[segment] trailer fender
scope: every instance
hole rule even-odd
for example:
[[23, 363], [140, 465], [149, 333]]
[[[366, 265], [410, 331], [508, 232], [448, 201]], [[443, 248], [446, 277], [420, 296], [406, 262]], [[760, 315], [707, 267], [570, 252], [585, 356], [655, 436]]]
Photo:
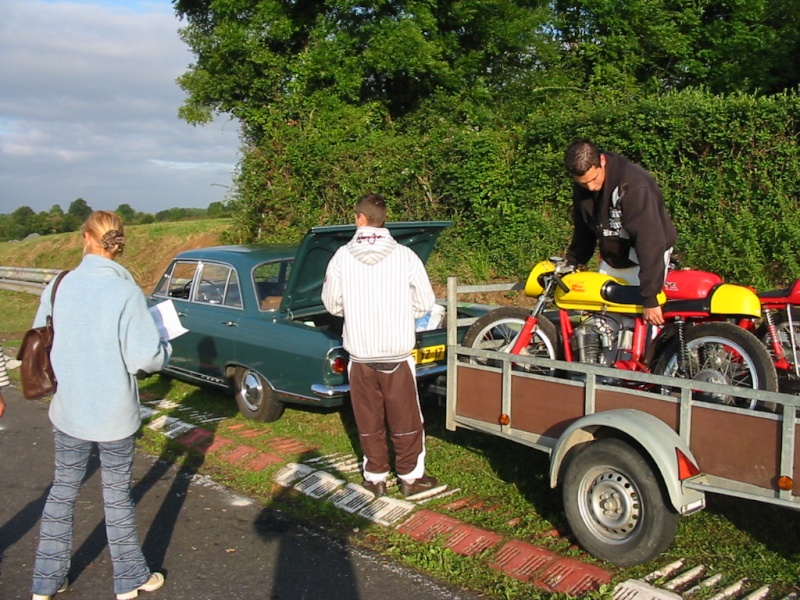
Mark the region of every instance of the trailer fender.
[[676, 451], [680, 451], [697, 466], [697, 462], [688, 446], [677, 433], [659, 419], [649, 414], [633, 409], [619, 409], [594, 413], [581, 418], [570, 425], [558, 439], [551, 454], [550, 467], [550, 484], [552, 488], [557, 487], [562, 465], [569, 452], [575, 447], [586, 442], [591, 442], [599, 437], [598, 432], [612, 430], [617, 431], [634, 440], [643, 448], [643, 452], [653, 461], [664, 484], [670, 500], [676, 511], [684, 515], [704, 507], [705, 503], [704, 492], [684, 488], [679, 478], [677, 455]]

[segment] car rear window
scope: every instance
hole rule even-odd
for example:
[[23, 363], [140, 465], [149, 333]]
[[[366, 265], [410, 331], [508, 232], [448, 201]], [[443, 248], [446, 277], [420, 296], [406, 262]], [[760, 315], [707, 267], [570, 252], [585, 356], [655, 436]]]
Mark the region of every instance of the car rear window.
[[262, 264], [255, 268], [252, 273], [253, 281], [261, 310], [274, 310], [279, 308], [288, 279], [290, 275], [293, 262], [291, 259], [284, 261], [277, 261]]

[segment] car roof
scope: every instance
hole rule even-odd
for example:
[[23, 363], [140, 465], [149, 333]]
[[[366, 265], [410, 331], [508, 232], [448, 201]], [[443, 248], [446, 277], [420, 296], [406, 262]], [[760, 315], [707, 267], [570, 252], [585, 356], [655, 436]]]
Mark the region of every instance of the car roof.
[[238, 265], [243, 264], [259, 264], [266, 261], [294, 258], [297, 252], [298, 245], [282, 244], [278, 245], [268, 244], [253, 244], [251, 245], [231, 245], [199, 248], [185, 251], [178, 254], [175, 259], [186, 259], [212, 261], [234, 262]]
[[[176, 260], [218, 261], [228, 263], [237, 268], [241, 277], [248, 276], [253, 267], [266, 262], [293, 259], [294, 263], [284, 294], [280, 309], [293, 311], [318, 308], [322, 306], [321, 291], [328, 263], [337, 249], [348, 242], [356, 232], [354, 224], [313, 227], [298, 245], [282, 244], [259, 244], [218, 246], [188, 250], [177, 255]], [[451, 225], [450, 221], [387, 222], [386, 227], [398, 242], [409, 247], [417, 253], [423, 263], [427, 262], [436, 240], [443, 229]]]

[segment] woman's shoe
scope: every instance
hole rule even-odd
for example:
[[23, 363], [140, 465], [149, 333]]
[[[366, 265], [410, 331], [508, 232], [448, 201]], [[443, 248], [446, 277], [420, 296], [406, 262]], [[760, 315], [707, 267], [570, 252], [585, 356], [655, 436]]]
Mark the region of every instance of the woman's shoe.
[[137, 598], [140, 591], [144, 591], [149, 592], [157, 590], [162, 587], [165, 581], [164, 575], [158, 572], [153, 572], [147, 582], [141, 586], [129, 592], [117, 594], [116, 596], [117, 600], [128, 600]]

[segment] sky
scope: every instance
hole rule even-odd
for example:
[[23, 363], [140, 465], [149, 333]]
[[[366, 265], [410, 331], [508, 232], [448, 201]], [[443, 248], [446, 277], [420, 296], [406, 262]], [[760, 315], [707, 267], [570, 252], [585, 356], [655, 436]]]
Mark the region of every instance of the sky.
[[80, 197], [93, 209], [115, 210], [120, 204], [129, 204], [135, 211], [151, 213], [174, 207], [202, 208], [226, 198], [239, 157], [238, 123], [224, 116], [205, 126], [191, 126], [176, 115], [186, 95], [174, 82], [195, 59], [177, 34], [182, 23], [176, 18], [170, 0], [0, 0], [0, 214], [8, 214], [25, 205], [37, 212], [48, 211], [57, 203], [64, 211]]

